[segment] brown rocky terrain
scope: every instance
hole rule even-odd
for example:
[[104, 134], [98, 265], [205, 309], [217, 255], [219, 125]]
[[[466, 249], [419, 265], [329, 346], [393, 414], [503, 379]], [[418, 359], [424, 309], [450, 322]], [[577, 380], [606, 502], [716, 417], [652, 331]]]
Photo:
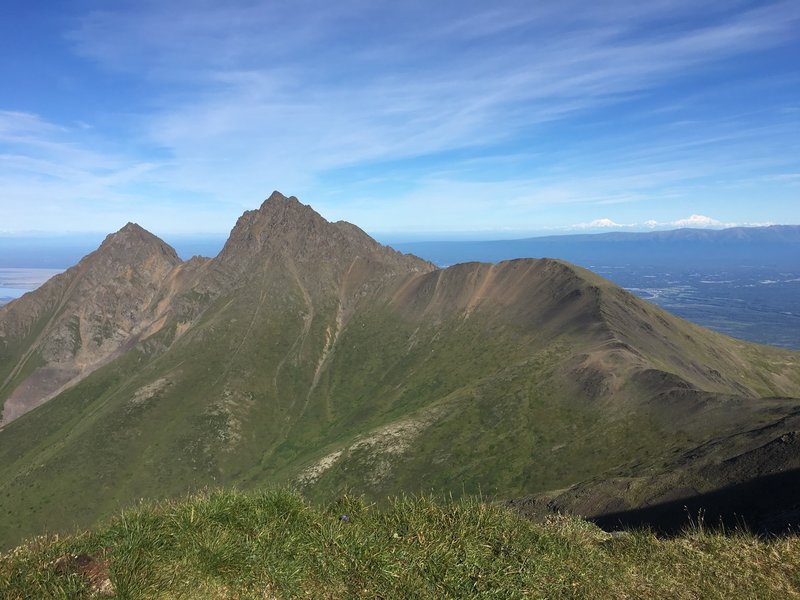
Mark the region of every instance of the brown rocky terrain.
[[1, 392], [6, 396], [1, 424], [5, 425], [56, 395], [135, 344], [141, 337], [149, 334], [165, 308], [165, 297], [174, 292], [176, 273], [182, 263], [172, 248], [136, 224], [129, 223], [116, 233], [109, 235], [97, 250], [84, 258], [80, 263], [48, 281], [39, 289], [0, 309], [0, 343], [3, 351]]
[[[43, 287], [0, 310], [0, 342], [6, 349], [22, 342], [26, 348], [19, 356], [3, 357], [3, 380], [0, 393], [6, 393], [0, 426], [5, 425], [73, 385], [127, 349], [159, 332], [171, 317], [178, 317], [180, 334], [207, 304], [230, 286], [243, 285], [279, 262], [295, 277], [306, 294], [333, 288], [341, 290], [340, 321], [348, 312], [347, 302], [372, 280], [392, 278], [401, 273], [432, 270], [433, 265], [380, 245], [356, 226], [343, 222], [330, 224], [296, 200], [275, 192], [260, 209], [245, 212], [237, 223], [220, 255], [212, 260], [197, 257], [183, 264], [172, 247], [132, 222], [107, 238], [100, 247], [74, 267], [48, 281]], [[188, 290], [202, 298], [199, 304], [186, 296]]]

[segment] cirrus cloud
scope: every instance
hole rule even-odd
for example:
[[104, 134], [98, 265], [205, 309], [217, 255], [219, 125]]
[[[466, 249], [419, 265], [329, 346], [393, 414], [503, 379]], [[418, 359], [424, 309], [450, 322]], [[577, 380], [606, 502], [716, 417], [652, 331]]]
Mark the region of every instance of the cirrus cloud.
[[[654, 228], [670, 217], [663, 212], [718, 214], [721, 205], [739, 207], [730, 220], [799, 220], [795, 178], [800, 154], [796, 87], [793, 65], [773, 58], [791, 56], [800, 44], [796, 36], [800, 6], [789, 0], [725, 4], [666, 0], [634, 6], [624, 0], [612, 0], [595, 9], [578, 0], [531, 2], [512, 0], [490, 7], [476, 0], [455, 4], [335, 2], [170, 1], [108, 2], [88, 0], [70, 8], [59, 52], [48, 56], [75, 85], [87, 85], [85, 105], [72, 106], [66, 119], [61, 95], [26, 110], [24, 100], [0, 106], [0, 184], [5, 228], [38, 228], [54, 193], [80, 228], [107, 229], [98, 219], [103, 201], [141, 206], [144, 222], [157, 221], [162, 230], [218, 230], [275, 188], [299, 196], [331, 219], [348, 219], [372, 231], [391, 228], [413, 231], [424, 225], [436, 228], [558, 228], [578, 221], [583, 229], [624, 227], [654, 216]], [[768, 198], [774, 210], [766, 215], [743, 202], [756, 194]], [[22, 77], [6, 84], [21, 99], [29, 82]], [[720, 226], [687, 217], [687, 226]], [[30, 46], [49, 52], [52, 47], [32, 39]], [[614, 218], [589, 220], [613, 208]], [[30, 89], [31, 106], [43, 96]], [[225, 209], [197, 210], [213, 203]]]

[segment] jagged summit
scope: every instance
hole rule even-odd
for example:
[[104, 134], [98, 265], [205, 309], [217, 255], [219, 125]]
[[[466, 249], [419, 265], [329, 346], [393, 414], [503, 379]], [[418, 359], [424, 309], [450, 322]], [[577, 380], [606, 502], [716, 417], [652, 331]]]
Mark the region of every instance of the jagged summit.
[[277, 190], [274, 190], [263, 202], [259, 210], [262, 211], [279, 210], [294, 209], [301, 209], [316, 214], [316, 211], [313, 210], [310, 205], [303, 204], [294, 196], [286, 196]]
[[[0, 371], [0, 394], [12, 389], [5, 399], [0, 426], [14, 420], [78, 381], [134, 343], [158, 316], [150, 306], [161, 291], [163, 282], [183, 264], [175, 250], [159, 238], [135, 223], [128, 223], [118, 231], [107, 236], [98, 249], [84, 257], [79, 263], [53, 278], [35, 291], [0, 309], [0, 362], [3, 358], [2, 351], [24, 339], [30, 348], [15, 361], [9, 362], [10, 369], [3, 378]], [[27, 371], [28, 375], [20, 385], [14, 386], [14, 379]]]
[[118, 231], [120, 232], [141, 232], [150, 233], [138, 224], [133, 222], [129, 222]]
[[89, 255], [84, 260], [106, 253], [114, 253], [114, 261], [119, 261], [126, 264], [141, 262], [151, 255], [158, 255], [171, 264], [178, 264], [182, 262], [174, 248], [153, 234], [136, 223], [129, 222], [116, 232], [108, 235], [97, 250]]
[[271, 193], [263, 202], [258, 209], [245, 211], [238, 220], [232, 231], [235, 232], [239, 226], [253, 225], [253, 223], [278, 222], [285, 224], [293, 223], [298, 225], [304, 222], [324, 220], [311, 206], [303, 204], [294, 196], [287, 196], [276, 190]]
[[156, 236], [136, 223], [132, 222], [129, 222], [117, 231], [106, 236], [106, 240], [129, 237], [154, 238], [158, 239]]
[[287, 242], [294, 241], [299, 245], [313, 240], [314, 234], [318, 235], [327, 222], [315, 211], [309, 207], [301, 204], [295, 197], [287, 197], [275, 190], [262, 204], [259, 209], [246, 211], [236, 222], [222, 251], [219, 256], [220, 261], [225, 263], [240, 262], [259, 254], [266, 249], [276, 250], [285, 249]]
[[216, 262], [234, 271], [245, 269], [253, 260], [262, 261], [266, 256], [275, 257], [282, 256], [297, 264], [315, 265], [322, 261], [348, 267], [356, 257], [415, 271], [434, 269], [433, 265], [415, 256], [402, 254], [377, 242], [359, 228], [343, 221], [332, 223], [325, 219], [311, 207], [302, 203], [294, 196], [288, 197], [275, 190], [257, 210], [246, 211], [238, 220]]

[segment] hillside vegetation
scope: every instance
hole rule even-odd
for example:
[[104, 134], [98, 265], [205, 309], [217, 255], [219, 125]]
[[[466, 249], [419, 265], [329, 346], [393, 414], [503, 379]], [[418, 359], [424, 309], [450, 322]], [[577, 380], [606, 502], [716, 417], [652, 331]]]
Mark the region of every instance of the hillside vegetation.
[[[644, 530], [611, 535], [578, 518], [553, 516], [540, 525], [524, 520], [509, 511], [473, 498], [441, 502], [423, 497], [397, 497], [383, 510], [348, 495], [322, 508], [312, 506], [290, 491], [250, 492], [218, 491], [160, 504], [148, 504], [118, 516], [90, 532], [61, 538], [38, 538], [0, 557], [0, 596], [8, 600], [39, 598], [88, 598], [100, 595], [98, 580], [106, 578], [102, 593], [128, 599], [319, 598], [726, 598], [800, 598], [800, 539], [794, 537], [759, 539], [743, 533], [724, 534], [707, 532], [700, 523], [673, 539], [660, 539]], [[65, 566], [65, 557], [90, 556], [104, 573], [95, 578]]]
[[0, 550], [41, 532], [91, 526], [141, 498], [174, 498], [207, 486], [295, 486], [312, 500], [326, 502], [348, 488], [372, 500], [402, 493], [486, 494], [507, 499], [570, 488], [582, 482], [615, 481], [596, 495], [584, 487], [553, 499], [561, 509], [585, 515], [612, 513], [714, 491], [754, 474], [766, 476], [800, 465], [793, 452], [800, 427], [800, 354], [737, 341], [682, 321], [581, 268], [553, 259], [518, 259], [497, 264], [467, 263], [443, 269], [380, 245], [352, 224], [328, 222], [310, 208], [276, 192], [257, 209], [242, 214], [219, 256], [182, 262], [164, 242], [133, 224], [108, 237], [97, 251], [43, 287], [0, 309], [0, 394], [5, 419], [0, 427]]

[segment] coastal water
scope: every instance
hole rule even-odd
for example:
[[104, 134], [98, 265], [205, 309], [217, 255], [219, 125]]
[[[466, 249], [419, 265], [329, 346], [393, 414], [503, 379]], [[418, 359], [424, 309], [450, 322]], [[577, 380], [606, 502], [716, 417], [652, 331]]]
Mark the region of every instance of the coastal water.
[[41, 268], [0, 268], [0, 305], [4, 304], [14, 299], [18, 298], [27, 292], [36, 289], [52, 277], [63, 271], [63, 269]]

